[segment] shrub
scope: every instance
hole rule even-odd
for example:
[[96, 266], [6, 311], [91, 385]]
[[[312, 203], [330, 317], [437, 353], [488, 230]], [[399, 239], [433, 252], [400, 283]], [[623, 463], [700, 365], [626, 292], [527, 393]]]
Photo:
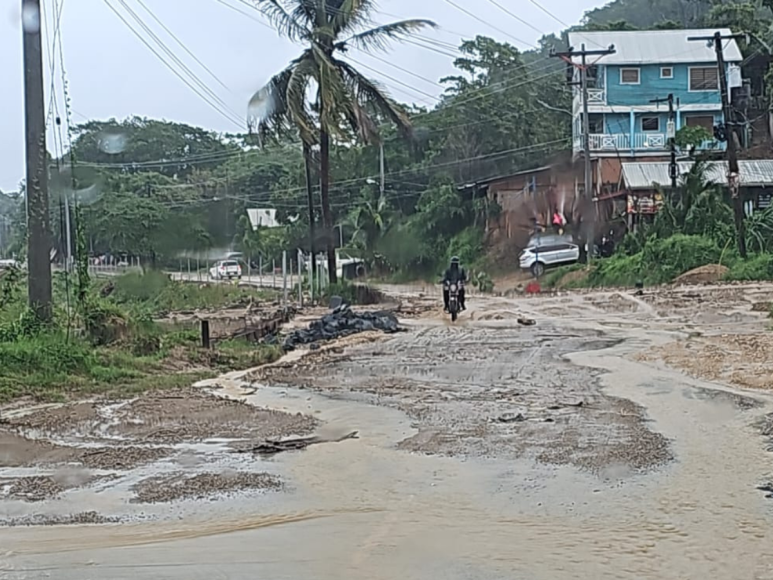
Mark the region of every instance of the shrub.
[[744, 260], [735, 260], [731, 266], [729, 271], [723, 279], [733, 281], [772, 280], [773, 280], [773, 255], [769, 254], [759, 254]]

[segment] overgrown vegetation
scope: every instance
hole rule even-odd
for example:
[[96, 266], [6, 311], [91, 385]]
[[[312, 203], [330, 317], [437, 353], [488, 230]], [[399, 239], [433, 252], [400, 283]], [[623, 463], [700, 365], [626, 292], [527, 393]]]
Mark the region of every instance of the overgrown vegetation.
[[[80, 300], [73, 298], [68, 308], [63, 275], [56, 282], [56, 314], [51, 325], [42, 325], [25, 305], [25, 281], [16, 270], [8, 270], [0, 279], [2, 307], [0, 311], [0, 403], [26, 396], [43, 400], [58, 400], [90, 393], [107, 393], [118, 396], [130, 396], [146, 389], [185, 386], [216, 371], [250, 367], [275, 360], [281, 355], [280, 347], [231, 340], [219, 343], [211, 350], [199, 349], [199, 331], [155, 323], [154, 317], [170, 310], [218, 307], [260, 299], [257, 293], [227, 285], [205, 286], [175, 282], [158, 272], [125, 275], [108, 284], [104, 280], [87, 286]], [[103, 296], [103, 289], [110, 286], [114, 288], [110, 296]]]

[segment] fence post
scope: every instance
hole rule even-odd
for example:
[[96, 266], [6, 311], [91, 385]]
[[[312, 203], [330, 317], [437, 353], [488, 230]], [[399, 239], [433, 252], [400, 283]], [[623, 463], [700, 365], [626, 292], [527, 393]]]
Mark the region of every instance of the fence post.
[[283, 289], [284, 305], [286, 306], [288, 301], [287, 272], [287, 252], [283, 250], [282, 255], [282, 267], [283, 285]]
[[272, 288], [276, 290], [276, 260], [272, 258]]
[[196, 262], [197, 278], [200, 283], [201, 281], [201, 272], [200, 263], [200, 259], [197, 255]]
[[259, 255], [259, 284], [261, 288], [263, 285], [263, 259], [262, 255], [263, 254]]
[[248, 255], [247, 258], [247, 276], [248, 280], [250, 279], [251, 275], [251, 256]]
[[302, 270], [303, 252], [299, 249], [297, 253], [298, 269], [298, 296], [299, 306], [302, 307], [303, 305], [303, 291]]
[[201, 320], [201, 337], [202, 347], [205, 349], [210, 349], [211, 344], [210, 343], [210, 328], [208, 320]]

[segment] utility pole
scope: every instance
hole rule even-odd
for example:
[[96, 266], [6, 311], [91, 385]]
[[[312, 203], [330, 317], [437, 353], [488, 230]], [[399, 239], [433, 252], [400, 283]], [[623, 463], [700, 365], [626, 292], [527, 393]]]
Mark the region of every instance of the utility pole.
[[[576, 51], [572, 48], [564, 52], [552, 52], [550, 56], [561, 58], [580, 70], [580, 86], [583, 112], [582, 116], [584, 171], [584, 182], [585, 196], [587, 201], [584, 219], [586, 233], [587, 263], [590, 264], [595, 242], [595, 230], [596, 210], [594, 201], [592, 171], [590, 152], [590, 134], [588, 105], [587, 56], [597, 56], [601, 57], [616, 53], [614, 45], [610, 45], [608, 49], [594, 50], [587, 50], [583, 42], [580, 51]], [[579, 56], [582, 62], [577, 66], [572, 59]]]
[[52, 314], [51, 247], [46, 160], [46, 119], [44, 103], [44, 85], [42, 59], [41, 27], [42, 17], [39, 0], [22, 0], [22, 14], [30, 17], [24, 19], [23, 35], [24, 89], [25, 106], [26, 192], [28, 231], [28, 298], [30, 307], [42, 321], [49, 321]]
[[309, 273], [309, 280], [311, 291], [311, 298], [313, 302], [314, 279], [316, 274], [315, 234], [315, 221], [313, 191], [313, 185], [311, 171], [311, 147], [304, 142], [303, 145], [303, 153], [305, 168], [305, 174], [309, 219], [309, 246], [311, 259]]
[[668, 102], [669, 114], [668, 129], [667, 129], [670, 153], [669, 175], [671, 182], [672, 194], [674, 194], [677, 187], [678, 167], [676, 161], [676, 146], [675, 135], [676, 129], [675, 125], [674, 104], [674, 99], [673, 94], [669, 94], [667, 98], [659, 98], [650, 100], [651, 103], [659, 104], [664, 102]]
[[716, 55], [719, 83], [725, 127], [725, 133], [727, 137], [728, 185], [733, 203], [735, 223], [737, 234], [737, 243], [740, 256], [746, 259], [747, 253], [745, 238], [745, 229], [743, 203], [740, 194], [740, 179], [735, 138], [735, 132], [729, 129], [733, 126], [734, 115], [730, 103], [726, 69], [723, 51], [723, 41], [748, 37], [744, 34], [723, 35], [717, 31], [713, 36], [693, 37], [687, 37], [691, 41], [705, 41], [714, 47]]
[[383, 142], [379, 143], [379, 147], [380, 175], [380, 200], [384, 201], [383, 200], [385, 193], [385, 172], [384, 149]]

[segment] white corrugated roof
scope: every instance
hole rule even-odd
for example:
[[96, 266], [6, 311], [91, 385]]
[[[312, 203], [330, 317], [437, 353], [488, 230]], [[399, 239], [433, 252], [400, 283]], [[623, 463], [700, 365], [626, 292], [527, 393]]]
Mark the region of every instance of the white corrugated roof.
[[[711, 36], [718, 31], [723, 35], [732, 34], [729, 29], [693, 29], [637, 31], [594, 31], [570, 32], [568, 36], [570, 46], [579, 51], [584, 42], [586, 50], [596, 50], [614, 45], [616, 52], [601, 59], [600, 63], [606, 65], [638, 64], [659, 63], [666, 64], [689, 63], [703, 63], [716, 62], [716, 54], [714, 48], [703, 41], [690, 41], [687, 37], [704, 36]], [[742, 60], [742, 54], [735, 40], [725, 41], [724, 54], [726, 62], [737, 62]], [[590, 62], [598, 57], [588, 56]], [[574, 61], [580, 62], [579, 56]]]
[[[622, 178], [625, 187], [632, 190], [641, 189], [652, 189], [653, 184], [665, 186], [670, 186], [670, 179], [668, 171], [669, 163], [665, 162], [631, 162], [622, 164]], [[742, 186], [753, 187], [773, 187], [773, 160], [740, 160], [739, 165], [740, 181]], [[707, 179], [716, 183], [726, 183], [728, 168], [726, 160], [707, 162]], [[679, 174], [684, 175], [689, 171], [694, 162], [678, 162]]]

